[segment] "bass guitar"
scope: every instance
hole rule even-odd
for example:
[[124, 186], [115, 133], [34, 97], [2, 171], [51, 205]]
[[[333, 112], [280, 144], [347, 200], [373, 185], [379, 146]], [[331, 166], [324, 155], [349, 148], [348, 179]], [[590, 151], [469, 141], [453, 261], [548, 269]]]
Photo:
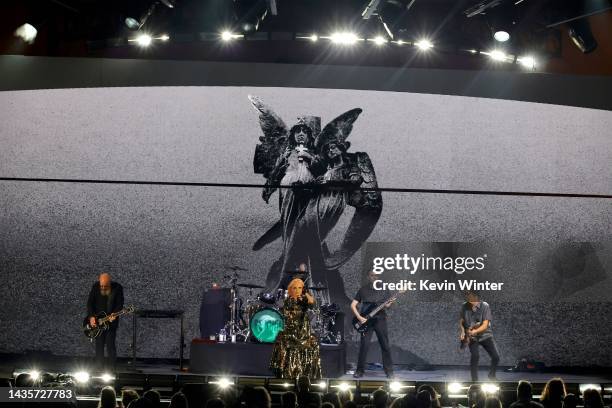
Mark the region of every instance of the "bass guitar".
[[377, 314], [382, 310], [390, 303], [397, 299], [398, 295], [406, 292], [406, 289], [391, 296], [379, 305], [372, 304], [362, 310], [361, 314], [366, 320], [363, 324], [355, 317], [353, 318], [352, 325], [355, 330], [361, 334], [364, 335], [367, 331], [373, 322]]
[[99, 336], [103, 331], [107, 330], [110, 326], [111, 322], [120, 316], [129, 314], [134, 312], [135, 308], [133, 306], [129, 306], [117, 312], [112, 313], [107, 315], [106, 313], [102, 312], [95, 316], [96, 320], [96, 326], [91, 326], [89, 321], [89, 317], [85, 317], [83, 321], [83, 325], [82, 329], [86, 337], [93, 339]]

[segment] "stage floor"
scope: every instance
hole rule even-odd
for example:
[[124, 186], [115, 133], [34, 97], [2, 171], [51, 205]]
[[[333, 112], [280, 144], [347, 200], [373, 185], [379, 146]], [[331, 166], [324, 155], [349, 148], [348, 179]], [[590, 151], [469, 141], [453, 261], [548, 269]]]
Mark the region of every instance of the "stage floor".
[[[79, 368], [86, 367], [91, 363], [91, 359], [79, 357], [47, 356], [28, 356], [9, 354], [0, 354], [0, 371], [3, 375], [35, 369], [40, 371], [61, 372], [74, 372]], [[516, 382], [523, 379], [535, 383], [544, 383], [553, 377], [560, 377], [569, 383], [612, 383], [612, 368], [604, 370], [589, 370], [585, 368], [567, 368], [536, 373], [518, 372], [505, 372], [506, 367], [500, 367], [497, 376], [499, 382]], [[428, 371], [409, 370], [396, 365], [395, 370], [396, 380], [405, 381], [435, 383], [462, 382], [470, 382], [469, 366], [434, 366]], [[135, 373], [164, 376], [173, 375], [201, 377], [204, 375], [219, 376], [220, 372], [196, 373], [189, 373], [189, 361], [187, 360], [183, 371], [178, 370], [178, 364], [171, 361], [137, 360], [133, 366], [130, 360], [119, 359], [115, 375]], [[387, 381], [382, 368], [371, 366], [359, 380], [364, 381], [372, 380], [381, 381]], [[351, 369], [341, 376], [333, 379], [337, 380], [354, 380]], [[483, 365], [480, 372], [481, 381], [487, 381], [487, 369]], [[222, 373], [231, 377], [233, 373]], [[258, 376], [242, 376], [241, 377], [258, 377]]]

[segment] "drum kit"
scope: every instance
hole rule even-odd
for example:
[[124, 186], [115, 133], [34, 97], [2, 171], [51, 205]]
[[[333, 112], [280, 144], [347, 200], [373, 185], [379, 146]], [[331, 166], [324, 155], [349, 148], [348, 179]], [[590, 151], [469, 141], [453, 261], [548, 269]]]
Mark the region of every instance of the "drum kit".
[[[240, 267], [232, 266], [233, 273], [226, 275], [230, 289], [231, 296], [230, 305], [230, 319], [224, 328], [230, 338], [245, 342], [250, 341], [265, 343], [273, 343], [279, 333], [284, 327], [284, 318], [281, 312], [281, 307], [287, 295], [286, 290], [280, 288], [270, 292], [264, 291], [265, 287], [258, 284], [239, 282], [239, 271], [248, 271]], [[320, 285], [308, 287], [316, 301], [316, 305], [308, 311], [312, 330], [322, 344], [339, 344], [342, 340], [340, 333], [333, 333], [337, 315], [340, 311], [338, 305], [330, 302], [328, 288]], [[290, 274], [298, 274], [290, 270]]]

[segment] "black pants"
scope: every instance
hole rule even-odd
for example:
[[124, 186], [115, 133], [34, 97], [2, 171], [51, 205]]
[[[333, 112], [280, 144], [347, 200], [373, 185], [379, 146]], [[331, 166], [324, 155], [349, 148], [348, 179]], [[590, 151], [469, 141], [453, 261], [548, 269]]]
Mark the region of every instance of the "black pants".
[[[116, 334], [118, 325], [115, 321], [108, 329], [102, 332], [99, 336], [95, 338], [96, 352], [96, 363], [100, 369], [104, 367], [113, 370], [114, 370], [116, 362]], [[105, 364], [104, 353], [105, 345], [108, 358], [107, 364]]]
[[393, 365], [391, 357], [391, 351], [389, 343], [386, 317], [385, 315], [376, 317], [367, 331], [361, 338], [357, 367], [356, 371], [364, 372], [364, 369], [371, 338], [375, 331], [381, 350], [384, 370], [388, 373], [393, 372]]
[[470, 361], [472, 381], [478, 381], [479, 346], [479, 345], [483, 347], [488, 354], [491, 360], [491, 364], [489, 374], [490, 377], [495, 377], [496, 373], [496, 369], [500, 359], [498, 349], [495, 341], [493, 337], [491, 337], [484, 340], [471, 342], [469, 346], [471, 357]]

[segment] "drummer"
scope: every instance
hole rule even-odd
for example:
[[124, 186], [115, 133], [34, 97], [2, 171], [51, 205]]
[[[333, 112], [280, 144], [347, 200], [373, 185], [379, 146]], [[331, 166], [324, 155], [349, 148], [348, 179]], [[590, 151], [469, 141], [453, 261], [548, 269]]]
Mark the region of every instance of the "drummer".
[[278, 289], [287, 290], [289, 282], [295, 278], [298, 278], [307, 283], [309, 279], [308, 267], [306, 262], [301, 262], [295, 271], [284, 271], [281, 281], [279, 285]]

